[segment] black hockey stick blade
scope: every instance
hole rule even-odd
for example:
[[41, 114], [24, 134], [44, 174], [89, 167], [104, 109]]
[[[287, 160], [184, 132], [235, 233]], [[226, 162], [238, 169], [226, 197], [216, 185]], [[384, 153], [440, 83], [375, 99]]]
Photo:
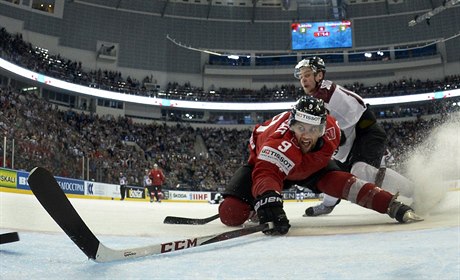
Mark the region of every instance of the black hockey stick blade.
[[164, 219], [163, 223], [166, 224], [178, 224], [197, 225], [203, 225], [208, 223], [219, 218], [219, 214], [217, 214], [207, 218], [192, 218], [182, 217], [168, 216]]
[[97, 262], [105, 262], [135, 258], [166, 253], [214, 243], [239, 237], [263, 231], [274, 226], [269, 223], [206, 236], [190, 238], [146, 246], [128, 249], [111, 249], [102, 244], [87, 226], [70, 202], [51, 173], [45, 169], [40, 167], [35, 167], [31, 172], [28, 179], [29, 185], [35, 195], [44, 208], [55, 221], [81, 250], [91, 259]]
[[91, 259], [95, 259], [100, 242], [87, 226], [70, 202], [51, 173], [47, 170], [40, 167], [36, 167], [31, 172], [28, 179], [29, 186], [38, 200], [48, 213], [78, 247]]
[[6, 233], [0, 234], [0, 244], [10, 243], [15, 242], [20, 240], [17, 232], [9, 232], [11, 233]]

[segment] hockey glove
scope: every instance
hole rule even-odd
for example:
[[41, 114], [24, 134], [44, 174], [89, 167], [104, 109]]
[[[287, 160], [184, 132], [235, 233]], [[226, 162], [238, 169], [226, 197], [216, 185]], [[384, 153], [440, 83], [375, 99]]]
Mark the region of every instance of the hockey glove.
[[268, 229], [262, 232], [268, 235], [284, 235], [289, 231], [290, 225], [285, 212], [283, 209], [283, 202], [282, 198], [280, 194], [274, 191], [268, 191], [262, 195], [257, 197], [254, 208], [258, 215], [260, 224], [263, 224], [269, 222], [273, 222], [273, 228]]

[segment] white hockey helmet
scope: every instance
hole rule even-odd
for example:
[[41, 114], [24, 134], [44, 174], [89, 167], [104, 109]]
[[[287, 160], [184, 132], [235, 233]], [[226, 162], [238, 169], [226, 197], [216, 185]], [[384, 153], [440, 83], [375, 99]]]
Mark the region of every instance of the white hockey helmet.
[[296, 66], [295, 65], [294, 76], [295, 78], [300, 79], [300, 73], [302, 68], [304, 67], [308, 67], [316, 74], [319, 72], [323, 72], [323, 75], [326, 71], [326, 67], [324, 62], [323, 59], [317, 56], [313, 56], [302, 60], [298, 62]]

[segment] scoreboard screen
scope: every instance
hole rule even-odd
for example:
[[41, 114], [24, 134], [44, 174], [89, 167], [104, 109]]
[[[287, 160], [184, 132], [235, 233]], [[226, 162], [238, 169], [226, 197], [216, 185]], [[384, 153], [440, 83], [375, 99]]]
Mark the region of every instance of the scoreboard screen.
[[298, 23], [292, 23], [291, 28], [292, 50], [307, 50], [318, 49], [351, 48], [353, 44], [352, 35], [352, 23], [348, 20], [344, 20], [342, 21], [314, 22]]

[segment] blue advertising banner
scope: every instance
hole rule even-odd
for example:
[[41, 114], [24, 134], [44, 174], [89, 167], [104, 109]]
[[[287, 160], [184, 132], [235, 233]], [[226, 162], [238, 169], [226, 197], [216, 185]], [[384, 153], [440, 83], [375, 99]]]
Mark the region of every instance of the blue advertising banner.
[[29, 175], [29, 172], [21, 171], [17, 171], [17, 179], [18, 177], [17, 184], [17, 188], [19, 189], [26, 190], [30, 190], [30, 188], [28, 184], [27, 179]]
[[[84, 195], [84, 181], [82, 180], [72, 179], [60, 177], [55, 177], [58, 183], [62, 190], [66, 193], [73, 194]], [[26, 190], [30, 190], [30, 188], [28, 184], [27, 179], [29, 175], [29, 172], [19, 171], [17, 173], [17, 188], [19, 189]]]
[[84, 181], [82, 180], [72, 179], [60, 177], [55, 177], [58, 183], [61, 188], [65, 193], [83, 195], [85, 194]]

